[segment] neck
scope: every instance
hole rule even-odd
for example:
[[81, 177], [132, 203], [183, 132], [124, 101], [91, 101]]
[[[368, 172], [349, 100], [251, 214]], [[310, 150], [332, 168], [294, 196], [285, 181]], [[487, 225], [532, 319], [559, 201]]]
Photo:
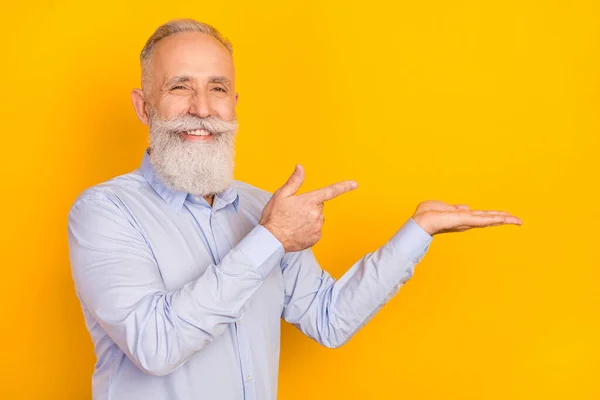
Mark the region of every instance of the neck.
[[211, 195], [204, 196], [204, 198], [211, 207], [212, 207], [213, 204], [214, 194], [209, 194]]

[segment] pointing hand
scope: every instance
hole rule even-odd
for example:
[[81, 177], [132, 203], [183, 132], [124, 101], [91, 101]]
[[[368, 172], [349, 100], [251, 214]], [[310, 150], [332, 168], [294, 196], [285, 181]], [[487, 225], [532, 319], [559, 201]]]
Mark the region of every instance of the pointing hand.
[[284, 185], [275, 192], [265, 207], [259, 223], [271, 232], [282, 244], [286, 252], [293, 252], [303, 250], [316, 244], [321, 239], [321, 229], [324, 222], [323, 210], [325, 202], [354, 189], [359, 185], [353, 181], [345, 181], [337, 183], [306, 193], [296, 195], [304, 180], [304, 169], [298, 164], [293, 173]]

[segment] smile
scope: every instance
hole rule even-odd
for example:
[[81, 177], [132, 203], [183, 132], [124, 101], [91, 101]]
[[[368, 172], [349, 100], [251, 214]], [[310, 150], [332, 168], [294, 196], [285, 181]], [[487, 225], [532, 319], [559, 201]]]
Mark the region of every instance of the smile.
[[180, 132], [181, 138], [186, 141], [190, 142], [194, 142], [209, 141], [215, 140], [216, 135], [212, 132], [202, 129], [198, 129], [196, 130]]
[[202, 129], [199, 129], [195, 130], [183, 132], [183, 134], [195, 136], [209, 136], [213, 135], [213, 133], [209, 131]]

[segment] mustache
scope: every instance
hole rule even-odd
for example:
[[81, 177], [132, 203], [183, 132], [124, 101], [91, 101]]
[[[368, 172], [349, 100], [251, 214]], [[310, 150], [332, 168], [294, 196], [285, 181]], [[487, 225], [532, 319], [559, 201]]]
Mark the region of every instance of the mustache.
[[238, 122], [236, 117], [233, 121], [226, 121], [217, 116], [209, 116], [203, 118], [188, 114], [165, 120], [161, 120], [157, 118], [153, 118], [153, 122], [158, 124], [162, 130], [172, 133], [178, 133], [182, 132], [202, 129], [214, 133], [225, 133], [237, 130], [238, 128]]

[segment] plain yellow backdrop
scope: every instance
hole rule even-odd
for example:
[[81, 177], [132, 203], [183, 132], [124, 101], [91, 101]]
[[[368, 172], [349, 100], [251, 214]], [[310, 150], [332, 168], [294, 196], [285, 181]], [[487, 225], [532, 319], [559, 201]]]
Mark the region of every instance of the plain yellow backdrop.
[[525, 224], [437, 236], [411, 281], [348, 344], [337, 350], [324, 349], [284, 322], [279, 387], [279, 399], [600, 399], [600, 288], [598, 163], [600, 146], [600, 4], [594, 1], [339, 1], [109, 1], [97, 2], [61, 1], [15, 2], [3, 6], [1, 79], [2, 141], [0, 149], [2, 220], [0, 399], [89, 399], [94, 355], [74, 291], [68, 260], [66, 218], [70, 205], [82, 189], [138, 167], [146, 143], [146, 128], [137, 120], [130, 102], [130, 89], [139, 86], [138, 53], [155, 27], [172, 18], [189, 17], [213, 24], [233, 41], [237, 75], [239, 129], [236, 178], [273, 192], [300, 162], [308, 175], [303, 190], [310, 190], [345, 178], [359, 181], [359, 189], [327, 204], [323, 239], [313, 248], [322, 267], [338, 278], [355, 260], [384, 243], [412, 213], [419, 201], [430, 199], [509, 211], [522, 218]]

